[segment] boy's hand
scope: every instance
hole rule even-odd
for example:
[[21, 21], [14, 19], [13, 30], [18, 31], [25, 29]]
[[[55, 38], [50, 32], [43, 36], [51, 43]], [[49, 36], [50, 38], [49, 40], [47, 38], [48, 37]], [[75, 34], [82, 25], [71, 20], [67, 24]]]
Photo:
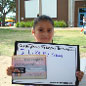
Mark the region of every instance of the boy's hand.
[[7, 75], [12, 76], [12, 73], [15, 72], [17, 73], [17, 71], [20, 76], [20, 72], [17, 68], [16, 70], [14, 66], [11, 66], [7, 68]]
[[84, 73], [81, 71], [77, 71], [76, 73], [76, 77], [77, 76], [79, 81], [81, 81], [83, 77]]
[[12, 74], [13, 71], [14, 73], [14, 68], [15, 67], [11, 66], [7, 68], [7, 75], [11, 76]]

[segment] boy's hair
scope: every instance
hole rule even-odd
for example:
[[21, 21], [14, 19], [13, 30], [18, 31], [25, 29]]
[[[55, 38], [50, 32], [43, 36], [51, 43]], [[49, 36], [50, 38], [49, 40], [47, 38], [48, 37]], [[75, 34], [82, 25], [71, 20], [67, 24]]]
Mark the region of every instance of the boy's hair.
[[42, 15], [38, 17], [34, 20], [33, 29], [35, 29], [35, 26], [41, 21], [49, 21], [52, 25], [54, 28], [54, 23], [52, 19], [48, 16], [44, 15]]

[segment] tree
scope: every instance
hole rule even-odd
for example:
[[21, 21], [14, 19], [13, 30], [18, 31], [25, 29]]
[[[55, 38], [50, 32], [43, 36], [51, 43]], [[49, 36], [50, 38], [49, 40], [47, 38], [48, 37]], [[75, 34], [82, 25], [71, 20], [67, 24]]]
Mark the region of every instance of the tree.
[[10, 12], [16, 12], [16, 4], [15, 0], [0, 0], [0, 15], [2, 22], [2, 26], [5, 26], [5, 19], [6, 15]]

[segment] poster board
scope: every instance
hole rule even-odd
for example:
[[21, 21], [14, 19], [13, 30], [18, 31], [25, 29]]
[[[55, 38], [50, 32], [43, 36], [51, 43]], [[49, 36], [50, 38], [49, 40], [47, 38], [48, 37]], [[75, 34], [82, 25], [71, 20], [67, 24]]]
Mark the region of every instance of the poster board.
[[25, 79], [15, 79], [13, 76], [12, 81], [12, 83], [15, 84], [31, 84], [29, 85], [34, 84], [42, 84], [46, 85], [44, 84], [51, 85], [58, 85], [63, 86], [63, 85], [67, 86], [65, 85], [70, 86], [77, 86], [78, 82], [76, 76], [75, 77], [76, 71], [77, 70], [81, 69], [78, 67], [80, 67], [79, 64], [80, 66], [79, 59], [79, 47], [78, 45], [74, 45], [58, 44], [51, 43], [49, 44], [45, 43], [31, 42], [21, 41], [17, 41], [15, 44], [15, 51], [14, 55], [21, 56], [21, 57], [25, 55], [25, 56], [36, 55], [45, 55], [46, 57], [46, 78], [43, 78], [39, 79], [41, 78]]

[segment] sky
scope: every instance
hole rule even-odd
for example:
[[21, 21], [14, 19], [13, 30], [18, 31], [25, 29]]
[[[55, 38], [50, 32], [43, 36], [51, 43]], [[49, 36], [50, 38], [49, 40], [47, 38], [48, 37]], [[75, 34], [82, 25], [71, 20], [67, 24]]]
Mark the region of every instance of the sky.
[[[7, 14], [6, 17], [12, 17], [16, 15], [16, 13], [11, 12]], [[7, 11], [7, 8], [5, 8], [5, 11]]]
[[16, 13], [13, 13], [11, 12], [7, 14], [6, 17], [12, 17], [16, 15]]

